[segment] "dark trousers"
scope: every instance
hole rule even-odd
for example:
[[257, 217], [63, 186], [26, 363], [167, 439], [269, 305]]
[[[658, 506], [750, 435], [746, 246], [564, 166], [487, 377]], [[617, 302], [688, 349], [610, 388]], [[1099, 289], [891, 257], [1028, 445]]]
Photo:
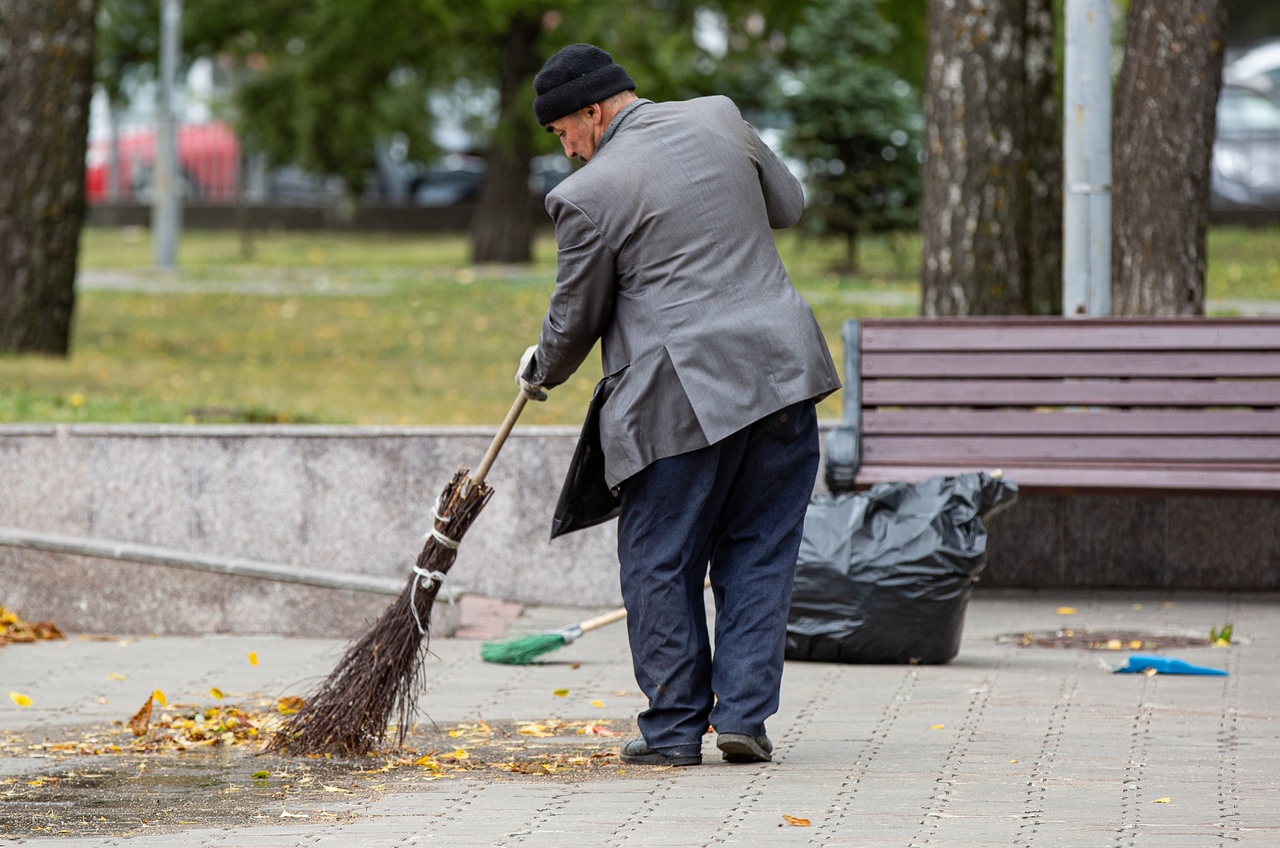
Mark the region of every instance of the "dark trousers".
[[[637, 681], [650, 703], [637, 720], [648, 746], [668, 754], [697, 754], [709, 725], [722, 732], [764, 735], [766, 721], [778, 708], [788, 612], [804, 517], [818, 468], [819, 448], [814, 402], [806, 401], [781, 410], [709, 447], [657, 461], [621, 484], [618, 534], [622, 592], [628, 613], [628, 631]], [[707, 631], [703, 583], [709, 569], [716, 607], [714, 656]]]

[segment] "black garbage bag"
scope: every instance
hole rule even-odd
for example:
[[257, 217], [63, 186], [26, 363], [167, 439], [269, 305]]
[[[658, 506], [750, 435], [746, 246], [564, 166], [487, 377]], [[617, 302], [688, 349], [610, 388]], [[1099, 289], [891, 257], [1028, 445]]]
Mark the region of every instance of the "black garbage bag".
[[787, 630], [786, 659], [849, 663], [947, 663], [958, 654], [965, 613], [972, 587], [985, 565], [987, 533], [985, 522], [1017, 501], [1017, 483], [981, 472], [929, 479], [919, 484], [885, 483], [864, 492], [813, 498], [807, 510]]

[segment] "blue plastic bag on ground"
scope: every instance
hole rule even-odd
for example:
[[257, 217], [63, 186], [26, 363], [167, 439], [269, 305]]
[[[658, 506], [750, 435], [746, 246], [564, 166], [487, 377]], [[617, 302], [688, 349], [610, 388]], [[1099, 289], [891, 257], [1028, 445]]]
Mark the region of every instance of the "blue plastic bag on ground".
[[972, 587], [985, 565], [987, 532], [985, 522], [1014, 503], [1018, 495], [1016, 482], [982, 472], [932, 478], [919, 484], [883, 483], [865, 492], [814, 498], [808, 506], [789, 616], [786, 649], [786, 659], [849, 663], [948, 663], [958, 653], [964, 617]]

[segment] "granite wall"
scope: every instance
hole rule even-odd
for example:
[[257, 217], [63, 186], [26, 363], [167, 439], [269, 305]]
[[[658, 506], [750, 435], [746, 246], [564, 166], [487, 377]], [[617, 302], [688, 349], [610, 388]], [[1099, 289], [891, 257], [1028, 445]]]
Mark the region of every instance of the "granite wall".
[[1269, 591], [1280, 588], [1280, 498], [1236, 496], [1199, 497], [1183, 496], [1061, 495], [1023, 492], [1016, 506], [991, 521], [988, 564], [981, 581], [982, 586], [1052, 588], [1062, 587], [1139, 588]]
[[[407, 428], [260, 426], [0, 425], [0, 526], [287, 564], [319, 570], [404, 578], [429, 526], [433, 501], [461, 463], [478, 464], [495, 431], [484, 428]], [[335, 620], [344, 628], [386, 607], [388, 597], [275, 584], [160, 567], [0, 547], [0, 600], [28, 618], [52, 618], [69, 630], [166, 633], [268, 630], [322, 636]], [[496, 493], [465, 539], [447, 585], [453, 589], [522, 602], [606, 606], [619, 605], [613, 523], [548, 541], [552, 512], [577, 435], [576, 428], [516, 428], [488, 477]]]

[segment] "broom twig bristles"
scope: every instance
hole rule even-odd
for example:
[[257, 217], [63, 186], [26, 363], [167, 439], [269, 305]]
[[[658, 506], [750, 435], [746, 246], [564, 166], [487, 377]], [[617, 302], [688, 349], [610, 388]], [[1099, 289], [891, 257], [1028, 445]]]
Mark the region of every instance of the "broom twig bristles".
[[[362, 756], [384, 744], [392, 718], [396, 718], [395, 743], [401, 746], [412, 723], [421, 689], [421, 672], [429, 638], [430, 613], [441, 584], [439, 579], [428, 579], [414, 587], [420, 576], [413, 573], [399, 596], [346, 652], [330, 675], [270, 739], [265, 750], [293, 755], [330, 754]], [[462, 467], [440, 495], [435, 529], [455, 542], [461, 539], [493, 492], [483, 484], [473, 484]], [[416, 561], [418, 571], [446, 575], [456, 558], [456, 549], [429, 535]], [[427, 632], [418, 629], [419, 619]]]

